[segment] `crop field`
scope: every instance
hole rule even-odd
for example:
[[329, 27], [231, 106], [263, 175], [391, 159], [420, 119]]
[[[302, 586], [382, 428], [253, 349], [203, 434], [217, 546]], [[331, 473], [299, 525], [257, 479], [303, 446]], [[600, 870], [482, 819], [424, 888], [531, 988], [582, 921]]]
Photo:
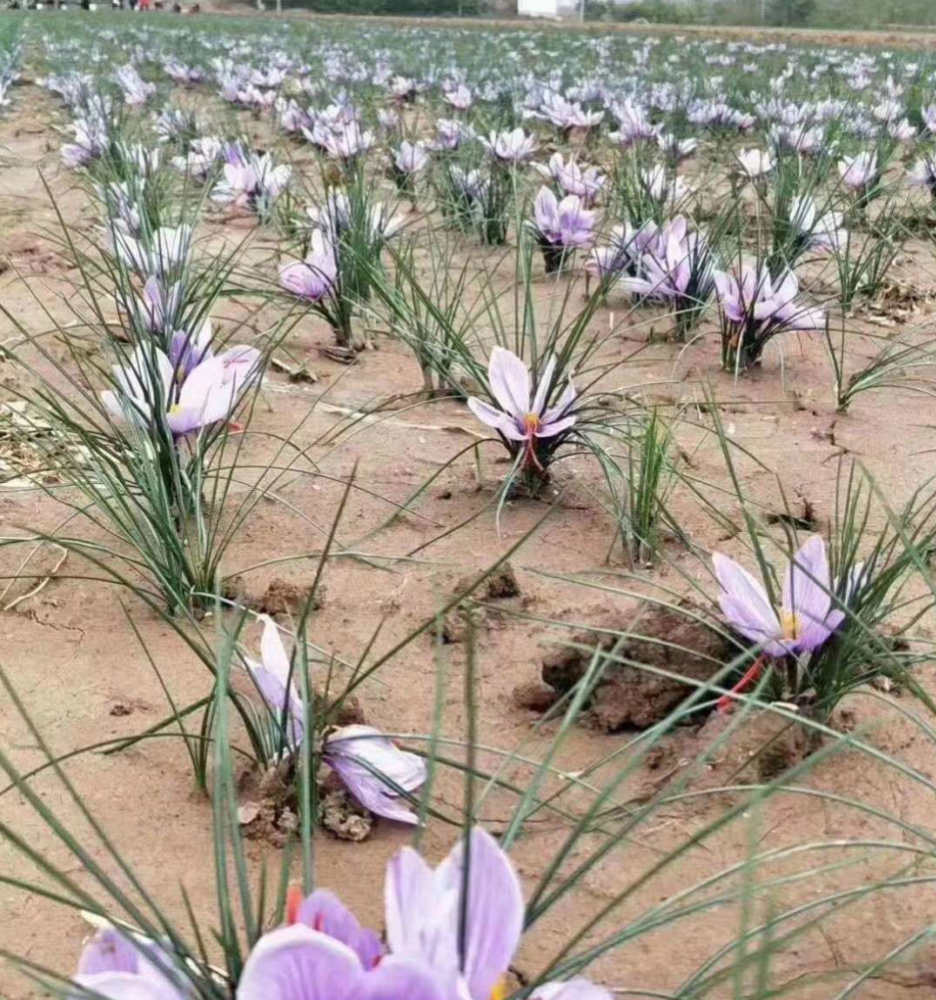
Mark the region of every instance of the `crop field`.
[[296, 18], [45, 11], [0, 14], [0, 966], [0, 996], [144, 1000], [916, 1000], [936, 993], [936, 53], [925, 49], [759, 37]]

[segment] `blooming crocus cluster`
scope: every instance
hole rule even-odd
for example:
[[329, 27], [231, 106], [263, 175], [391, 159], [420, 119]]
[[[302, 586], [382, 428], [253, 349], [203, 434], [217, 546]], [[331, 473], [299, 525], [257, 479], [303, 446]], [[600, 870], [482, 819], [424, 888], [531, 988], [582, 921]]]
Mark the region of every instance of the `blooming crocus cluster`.
[[798, 657], [813, 653], [826, 643], [843, 623], [846, 614], [833, 606], [833, 588], [825, 543], [820, 536], [812, 536], [798, 551], [788, 565], [784, 577], [779, 608], [774, 608], [765, 586], [734, 560], [717, 553], [713, 556], [714, 569], [721, 591], [718, 599], [722, 612], [731, 628], [758, 646], [762, 655], [734, 689], [737, 693], [756, 679], [764, 665], [764, 658], [781, 659], [791, 656]]
[[[356, 724], [335, 728], [328, 733], [321, 747], [323, 758], [358, 802], [377, 816], [407, 824], [417, 823], [417, 817], [400, 793], [415, 794], [426, 781], [426, 767], [422, 758], [400, 749], [387, 737], [373, 727]], [[285, 650], [277, 625], [265, 616], [261, 644], [261, 662], [247, 658], [247, 668], [279, 728], [284, 728], [283, 742], [285, 751], [294, 752], [307, 737], [305, 705], [296, 682], [296, 667]]]
[[704, 307], [712, 293], [714, 286], [712, 253], [704, 237], [689, 230], [688, 220], [683, 216], [677, 216], [661, 228], [649, 239], [644, 239], [642, 251], [633, 257], [634, 275], [625, 275], [621, 280], [622, 286], [632, 294], [642, 299], [665, 304], [676, 311], [677, 321], [681, 327]]
[[[304, 898], [297, 889], [288, 892], [285, 924], [264, 934], [251, 949], [236, 985], [235, 1000], [491, 1000], [506, 994], [506, 978], [523, 936], [525, 909], [522, 886], [511, 860], [490, 834], [476, 826], [434, 870], [413, 848], [403, 848], [387, 864], [384, 892], [386, 948], [377, 934], [365, 928], [334, 894], [319, 889]], [[84, 947], [75, 982], [107, 1000], [187, 1000], [183, 979], [167, 948], [136, 940], [120, 930], [109, 928], [98, 932]], [[530, 993], [532, 1000], [611, 1000], [611, 992], [582, 977], [563, 982], [545, 982]]]
[[576, 416], [573, 410], [577, 394], [570, 378], [554, 404], [549, 406], [549, 399], [554, 390], [556, 360], [553, 356], [536, 379], [535, 390], [529, 369], [522, 360], [507, 349], [497, 346], [491, 352], [488, 370], [489, 391], [496, 406], [474, 397], [467, 399], [468, 406], [477, 418], [497, 431], [512, 454], [522, 455], [522, 467], [527, 471], [545, 472], [552, 454], [576, 423]]
[[595, 221], [594, 212], [585, 209], [581, 198], [576, 195], [568, 195], [560, 201], [549, 187], [543, 187], [535, 200], [532, 228], [543, 253], [547, 272], [551, 273], [560, 269], [571, 253], [578, 249], [590, 246], [593, 241]]
[[276, 165], [269, 153], [248, 152], [238, 145], [232, 144], [226, 147], [223, 175], [211, 194], [212, 200], [222, 204], [230, 204], [256, 212], [263, 218], [267, 216], [273, 204], [289, 183], [292, 175], [292, 168], [285, 164]]
[[551, 156], [547, 164], [533, 164], [534, 169], [542, 175], [554, 182], [560, 195], [574, 195], [580, 198], [586, 207], [591, 206], [605, 185], [606, 178], [599, 168], [592, 165], [583, 169], [571, 156], [567, 162], [559, 152]]
[[747, 367], [758, 362], [766, 344], [773, 336], [788, 331], [811, 331], [824, 328], [826, 315], [822, 309], [805, 306], [799, 299], [799, 284], [794, 272], [788, 271], [778, 279], [772, 278], [766, 268], [744, 264], [738, 274], [716, 271], [714, 277], [718, 298], [723, 317], [723, 342], [725, 349], [724, 363], [732, 367]]

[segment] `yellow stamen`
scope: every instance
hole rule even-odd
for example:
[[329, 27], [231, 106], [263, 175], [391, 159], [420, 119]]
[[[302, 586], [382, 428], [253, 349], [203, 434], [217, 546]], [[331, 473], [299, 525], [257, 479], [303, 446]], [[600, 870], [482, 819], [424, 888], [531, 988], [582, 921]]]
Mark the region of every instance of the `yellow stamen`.
[[504, 1000], [508, 992], [508, 985], [505, 977], [502, 977], [495, 985], [491, 991], [489, 1000]]
[[529, 434], [533, 434], [541, 427], [541, 421], [539, 415], [532, 413], [528, 413], [524, 419], [524, 424]]
[[802, 630], [802, 622], [798, 614], [782, 608], [779, 615], [782, 633], [781, 638], [786, 639], [795, 640], [800, 637]]

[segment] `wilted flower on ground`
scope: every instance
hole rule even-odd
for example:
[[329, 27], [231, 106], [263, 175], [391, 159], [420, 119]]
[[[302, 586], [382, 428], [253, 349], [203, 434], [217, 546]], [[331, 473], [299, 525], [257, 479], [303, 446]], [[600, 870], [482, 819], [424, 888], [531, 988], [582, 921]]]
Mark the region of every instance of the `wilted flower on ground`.
[[376, 815], [402, 823], [413, 824], [419, 820], [397, 788], [411, 794], [417, 792], [426, 781], [427, 774], [425, 762], [417, 755], [400, 749], [377, 729], [366, 725], [347, 725], [333, 730], [325, 739], [322, 750], [323, 757], [358, 802]]
[[540, 440], [547, 442], [547, 456], [575, 424], [576, 417], [572, 410], [577, 396], [570, 379], [554, 405], [548, 408], [548, 400], [553, 388], [556, 360], [553, 356], [537, 379], [534, 393], [530, 372], [522, 360], [506, 348], [495, 346], [489, 358], [488, 377], [490, 392], [500, 409], [474, 397], [467, 399], [468, 406], [477, 418], [498, 432], [513, 453], [522, 445], [525, 467], [531, 466], [541, 472], [545, 471], [539, 447]]
[[[322, 757], [336, 773], [350, 793], [367, 809], [380, 817], [409, 824], [417, 822], [417, 815], [407, 806], [398, 789], [414, 794], [426, 781], [425, 761], [414, 754], [401, 750], [377, 729], [364, 725], [349, 725], [332, 730], [322, 745]], [[280, 725], [286, 725], [285, 744], [287, 751], [294, 752], [307, 736], [305, 707], [297, 682], [297, 668], [287, 653], [277, 626], [270, 618], [265, 617], [261, 642], [261, 663], [246, 658], [247, 668], [261, 695]]]

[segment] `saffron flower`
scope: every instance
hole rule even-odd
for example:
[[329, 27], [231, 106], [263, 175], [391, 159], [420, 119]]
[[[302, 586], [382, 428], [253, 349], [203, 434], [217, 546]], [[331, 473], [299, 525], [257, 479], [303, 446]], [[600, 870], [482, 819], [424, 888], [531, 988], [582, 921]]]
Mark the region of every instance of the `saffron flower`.
[[812, 198], [804, 195], [793, 199], [790, 204], [789, 215], [791, 226], [801, 241], [804, 249], [837, 250], [846, 240], [847, 234], [843, 227], [841, 214], [834, 211], [821, 212]]
[[429, 164], [429, 155], [424, 145], [419, 142], [412, 143], [404, 140], [394, 155], [394, 165], [401, 175], [411, 176], [423, 170]]
[[604, 186], [606, 178], [596, 166], [588, 167], [583, 170], [574, 159], [564, 160], [561, 153], [554, 153], [547, 165], [533, 164], [534, 169], [547, 179], [551, 179], [563, 195], [575, 195], [582, 199], [583, 204], [587, 207], [591, 205]]
[[294, 295], [311, 303], [319, 302], [333, 291], [338, 277], [337, 261], [331, 243], [321, 231], [316, 230], [312, 233], [309, 253], [304, 260], [291, 262], [280, 266], [279, 273], [280, 286]]
[[182, 225], [176, 227], [161, 227], [155, 230], [148, 239], [137, 239], [121, 229], [115, 226], [109, 235], [118, 259], [142, 277], [155, 276], [163, 280], [168, 273], [184, 264], [188, 257], [191, 248], [192, 230], [190, 226]]
[[844, 620], [844, 612], [832, 607], [833, 585], [831, 579], [825, 542], [820, 536], [811, 536], [796, 553], [786, 570], [779, 609], [773, 608], [764, 585], [732, 559], [717, 553], [713, 557], [714, 568], [721, 590], [719, 604], [730, 626], [742, 635], [759, 645], [767, 656], [777, 658], [815, 652], [834, 634]]
[[294, 671], [276, 625], [269, 616], [263, 616], [264, 626], [260, 644], [261, 662], [245, 657], [246, 666], [262, 697], [280, 723], [285, 722], [287, 747], [291, 750], [298, 748], [304, 738], [305, 716], [304, 704], [295, 681]]
[[547, 273], [558, 271], [566, 259], [575, 249], [589, 246], [593, 242], [595, 221], [594, 213], [584, 208], [582, 201], [577, 195], [568, 195], [560, 201], [549, 187], [543, 187], [536, 198], [532, 228], [543, 251]]
[[512, 131], [493, 132], [486, 138], [482, 137], [480, 141], [492, 156], [500, 162], [511, 165], [516, 165], [530, 158], [537, 149], [535, 138], [527, 135], [522, 128], [518, 127]]
[[[541, 472], [546, 472], [542, 461], [563, 439], [576, 422], [576, 415], [571, 412], [576, 399], [575, 390], [570, 379], [553, 407], [546, 406], [553, 387], [556, 358], [551, 357], [533, 389], [530, 372], [522, 360], [507, 349], [497, 346], [491, 352], [488, 371], [490, 391], [499, 408], [473, 397], [467, 400], [467, 405], [481, 422], [495, 429], [513, 453], [523, 448], [525, 469], [531, 466]], [[540, 442], [547, 442], [546, 454], [541, 454]]]
[[922, 187], [927, 189], [935, 200], [936, 198], [936, 158], [927, 154], [923, 159], [915, 163], [908, 175], [908, 184], [912, 187]]
[[137, 346], [126, 366], [114, 366], [116, 389], [102, 393], [103, 404], [116, 417], [149, 429], [160, 411], [173, 437], [180, 438], [228, 419], [236, 407], [243, 392], [259, 373], [261, 353], [252, 347], [235, 346], [214, 357], [206, 347], [202, 359], [185, 373], [184, 362], [178, 367], [160, 349]]
[[773, 168], [774, 164], [773, 159], [769, 152], [757, 149], [741, 150], [737, 155], [738, 163], [741, 171], [751, 180], [755, 180], [769, 173]]
[[848, 190], [856, 193], [863, 194], [876, 185], [879, 178], [877, 155], [873, 152], [863, 152], [852, 157], [845, 156], [837, 165], [843, 186]]
[[723, 317], [723, 360], [727, 366], [747, 367], [758, 362], [766, 343], [776, 335], [788, 331], [810, 331], [820, 329], [825, 325], [825, 310], [804, 306], [799, 298], [799, 284], [794, 272], [788, 271], [778, 279], [772, 279], [766, 268], [744, 265], [738, 275], [715, 271], [714, 279]]
[[[488, 833], [476, 827], [471, 832], [469, 846], [459, 842], [435, 870], [414, 850], [406, 847], [387, 863], [385, 901], [388, 954], [381, 954], [376, 936], [365, 930], [334, 896], [318, 891], [302, 902], [290, 893], [286, 925], [262, 935], [246, 961], [235, 1000], [357, 1000], [362, 997], [383, 1000], [490, 1000], [504, 992], [504, 981], [522, 936], [525, 911], [521, 883], [508, 856]], [[565, 983], [546, 983], [532, 994], [542, 1000], [610, 1000], [610, 992], [580, 977]], [[471, 860], [466, 874], [466, 853]]]

